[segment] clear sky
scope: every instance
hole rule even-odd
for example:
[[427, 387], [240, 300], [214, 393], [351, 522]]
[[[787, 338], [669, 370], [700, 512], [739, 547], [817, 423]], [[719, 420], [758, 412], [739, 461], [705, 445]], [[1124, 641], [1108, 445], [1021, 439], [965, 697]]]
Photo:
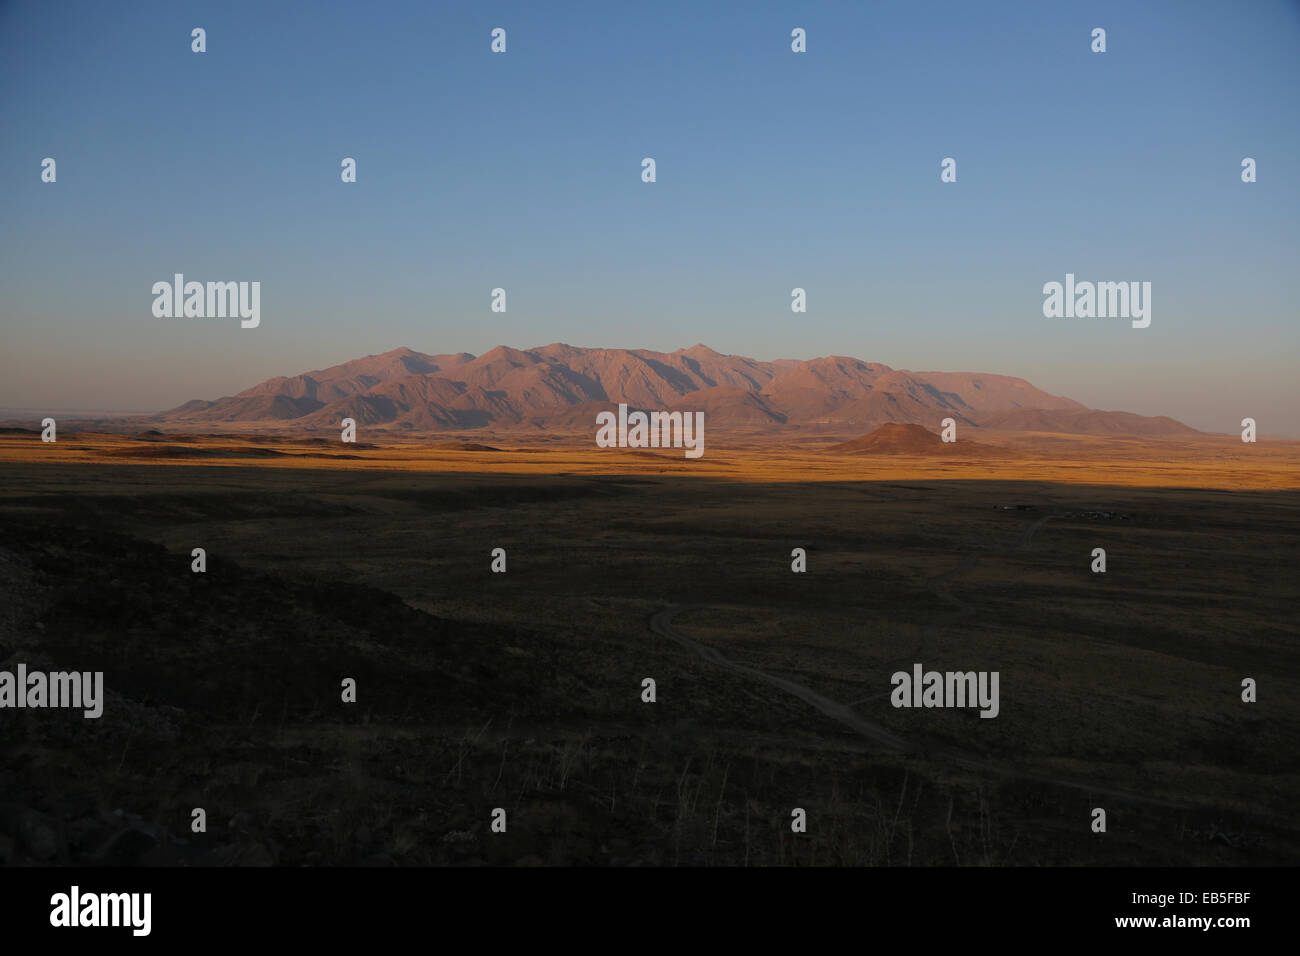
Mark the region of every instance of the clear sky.
[[[1230, 432], [1248, 414], [1268, 434], [1300, 435], [1300, 309], [1300, 5], [1291, 0], [1106, 2], [546, 3], [0, 2], [0, 407], [159, 409], [404, 345], [430, 353], [551, 344], [672, 350], [697, 343], [762, 359], [849, 355], [901, 368], [1009, 373], [1094, 407], [1171, 415], [1198, 427]], [[151, 286], [178, 271], [189, 279], [261, 281], [261, 327], [242, 330], [236, 320], [154, 318]], [[1152, 282], [1152, 321], [1044, 318], [1042, 285], [1070, 272], [1082, 280]], [[508, 313], [489, 311], [492, 288], [507, 289]], [[342, 157], [357, 159], [357, 183], [340, 182]], [[940, 183], [942, 158], [957, 159], [957, 183]], [[191, 28], [207, 29], [207, 53], [191, 53]], [[808, 313], [790, 312], [794, 286], [807, 289]], [[1090, 52], [1092, 28], [1107, 29], [1107, 53]], [[792, 28], [806, 29], [808, 53], [791, 53]], [[507, 30], [507, 53], [490, 52], [492, 28]], [[41, 183], [42, 158], [57, 160], [57, 183]], [[657, 183], [641, 182], [641, 159], [656, 159]], [[1240, 163], [1254, 157], [1259, 181], [1242, 183]]]

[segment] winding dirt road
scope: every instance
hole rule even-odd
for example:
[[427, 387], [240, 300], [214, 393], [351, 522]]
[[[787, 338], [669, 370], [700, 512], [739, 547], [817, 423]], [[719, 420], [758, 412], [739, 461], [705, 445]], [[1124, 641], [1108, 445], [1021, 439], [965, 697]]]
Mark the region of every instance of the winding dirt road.
[[[1008, 776], [1075, 789], [1120, 800], [1180, 809], [1194, 809], [1191, 804], [994, 764], [956, 751], [925, 749], [864, 718], [852, 709], [855, 704], [890, 695], [890, 690], [851, 704], [840, 703], [793, 681], [729, 659], [716, 649], [687, 637], [673, 626], [673, 617], [683, 612], [715, 606], [713, 604], [670, 605], [652, 615], [648, 624], [652, 631], [688, 649], [715, 666], [769, 684], [806, 702], [825, 715], [852, 729], [881, 751], [915, 755], [942, 760], [969, 770]], [[976, 554], [966, 556], [957, 568], [926, 579], [925, 586], [930, 591], [958, 609], [963, 617], [977, 612], [972, 605], [942, 590], [941, 586], [954, 577], [972, 570], [984, 555]], [[1028, 549], [1037, 530], [1048, 521], [1062, 515], [1046, 515], [1027, 528], [1021, 539], [1021, 549]]]
[[908, 743], [885, 729], [864, 719], [854, 712], [849, 705], [838, 703], [799, 684], [752, 667], [731, 661], [715, 649], [689, 639], [676, 630], [671, 623], [673, 616], [686, 610], [702, 608], [706, 605], [678, 605], [661, 610], [651, 617], [650, 626], [653, 631], [693, 651], [706, 660], [722, 668], [765, 682], [801, 699], [830, 717], [850, 727], [869, 740], [886, 750], [900, 752], [909, 752], [913, 749]]

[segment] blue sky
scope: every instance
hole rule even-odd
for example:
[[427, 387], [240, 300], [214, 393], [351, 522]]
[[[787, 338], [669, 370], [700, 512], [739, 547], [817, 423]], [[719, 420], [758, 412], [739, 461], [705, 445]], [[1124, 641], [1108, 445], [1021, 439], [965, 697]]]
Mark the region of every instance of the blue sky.
[[[1226, 432], [1250, 414], [1265, 434], [1300, 435], [1296, 281], [1300, 274], [1300, 5], [1293, 2], [1195, 3], [462, 3], [264, 3], [0, 3], [0, 407], [151, 409], [232, 393], [259, 381], [405, 345], [425, 352], [484, 351], [498, 344], [678, 348], [698, 343], [763, 359], [841, 354], [918, 370], [975, 370], [1017, 375], [1092, 406], [1167, 415]], [[178, 271], [195, 280], [260, 280], [263, 322], [251, 331], [225, 320], [154, 319], [150, 287]], [[1138, 331], [1121, 319], [1044, 319], [1042, 286], [1070, 272], [1080, 279], [1152, 282], [1152, 326]], [[790, 313], [790, 289], [807, 289], [808, 314]], [[358, 183], [340, 182], [342, 157], [357, 159]], [[1257, 159], [1258, 183], [1240, 182], [1242, 157]], [[957, 159], [958, 182], [940, 183], [940, 160]], [[492, 288], [507, 289], [508, 313], [489, 311]], [[791, 53], [790, 30], [807, 29], [808, 53]], [[508, 52], [490, 53], [492, 28], [507, 29]], [[205, 27], [208, 52], [191, 53], [190, 30]], [[658, 182], [641, 183], [642, 157], [656, 158]], [[1107, 29], [1107, 53], [1090, 52], [1090, 31]], [[58, 182], [41, 183], [40, 161], [56, 158]]]

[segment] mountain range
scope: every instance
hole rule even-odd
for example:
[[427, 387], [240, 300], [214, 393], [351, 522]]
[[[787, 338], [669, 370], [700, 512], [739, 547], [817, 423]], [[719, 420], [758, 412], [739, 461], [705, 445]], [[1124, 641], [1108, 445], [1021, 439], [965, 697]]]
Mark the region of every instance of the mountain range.
[[1019, 378], [989, 373], [904, 371], [846, 356], [766, 361], [723, 354], [702, 345], [667, 353], [638, 349], [579, 348], [559, 343], [525, 350], [499, 346], [478, 357], [468, 353], [426, 354], [405, 347], [290, 377], [275, 377], [231, 396], [212, 400], [194, 400], [150, 418], [158, 423], [203, 425], [260, 422], [314, 429], [336, 428], [347, 417], [360, 425], [411, 432], [460, 431], [479, 428], [584, 431], [594, 427], [596, 413], [623, 403], [634, 409], [704, 411], [710, 426], [738, 426], [762, 429], [789, 426], [875, 427], [887, 423], [919, 424], [935, 430], [947, 416], [964, 425], [1004, 431], [1042, 431], [1096, 434], [1195, 434], [1195, 430], [1172, 419], [1093, 410], [1068, 398], [1052, 395]]

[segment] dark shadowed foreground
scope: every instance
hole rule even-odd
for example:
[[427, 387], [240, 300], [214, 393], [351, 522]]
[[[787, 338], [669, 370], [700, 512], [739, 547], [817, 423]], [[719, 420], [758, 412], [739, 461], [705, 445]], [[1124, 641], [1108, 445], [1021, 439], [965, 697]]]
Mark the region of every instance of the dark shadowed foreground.
[[[108, 697], [101, 720], [66, 711], [0, 710], [0, 859], [11, 863], [344, 864], [1291, 864], [1300, 852], [1296, 574], [1300, 521], [1296, 492], [1175, 490], [1005, 481], [743, 482], [683, 476], [447, 475], [290, 468], [4, 463], [0, 513], [0, 668], [104, 670]], [[1001, 713], [890, 707], [890, 675], [918, 663], [935, 670], [998, 670]], [[1240, 701], [1242, 678], [1258, 681], [1259, 703]], [[1090, 832], [1092, 808], [1108, 810], [1108, 832]], [[808, 572], [791, 573], [791, 549], [806, 548]], [[507, 573], [490, 573], [492, 548], [506, 549]], [[808, 833], [791, 833], [792, 809], [807, 810]], [[340, 681], [357, 680], [357, 703], [340, 702]], [[194, 547], [207, 549], [207, 573], [190, 572]], [[207, 810], [208, 832], [190, 832], [193, 808]], [[1095, 547], [1107, 550], [1107, 573], [1088, 570]], [[507, 811], [507, 833], [489, 831], [495, 807]], [[657, 702], [642, 703], [642, 679], [656, 680]]]

